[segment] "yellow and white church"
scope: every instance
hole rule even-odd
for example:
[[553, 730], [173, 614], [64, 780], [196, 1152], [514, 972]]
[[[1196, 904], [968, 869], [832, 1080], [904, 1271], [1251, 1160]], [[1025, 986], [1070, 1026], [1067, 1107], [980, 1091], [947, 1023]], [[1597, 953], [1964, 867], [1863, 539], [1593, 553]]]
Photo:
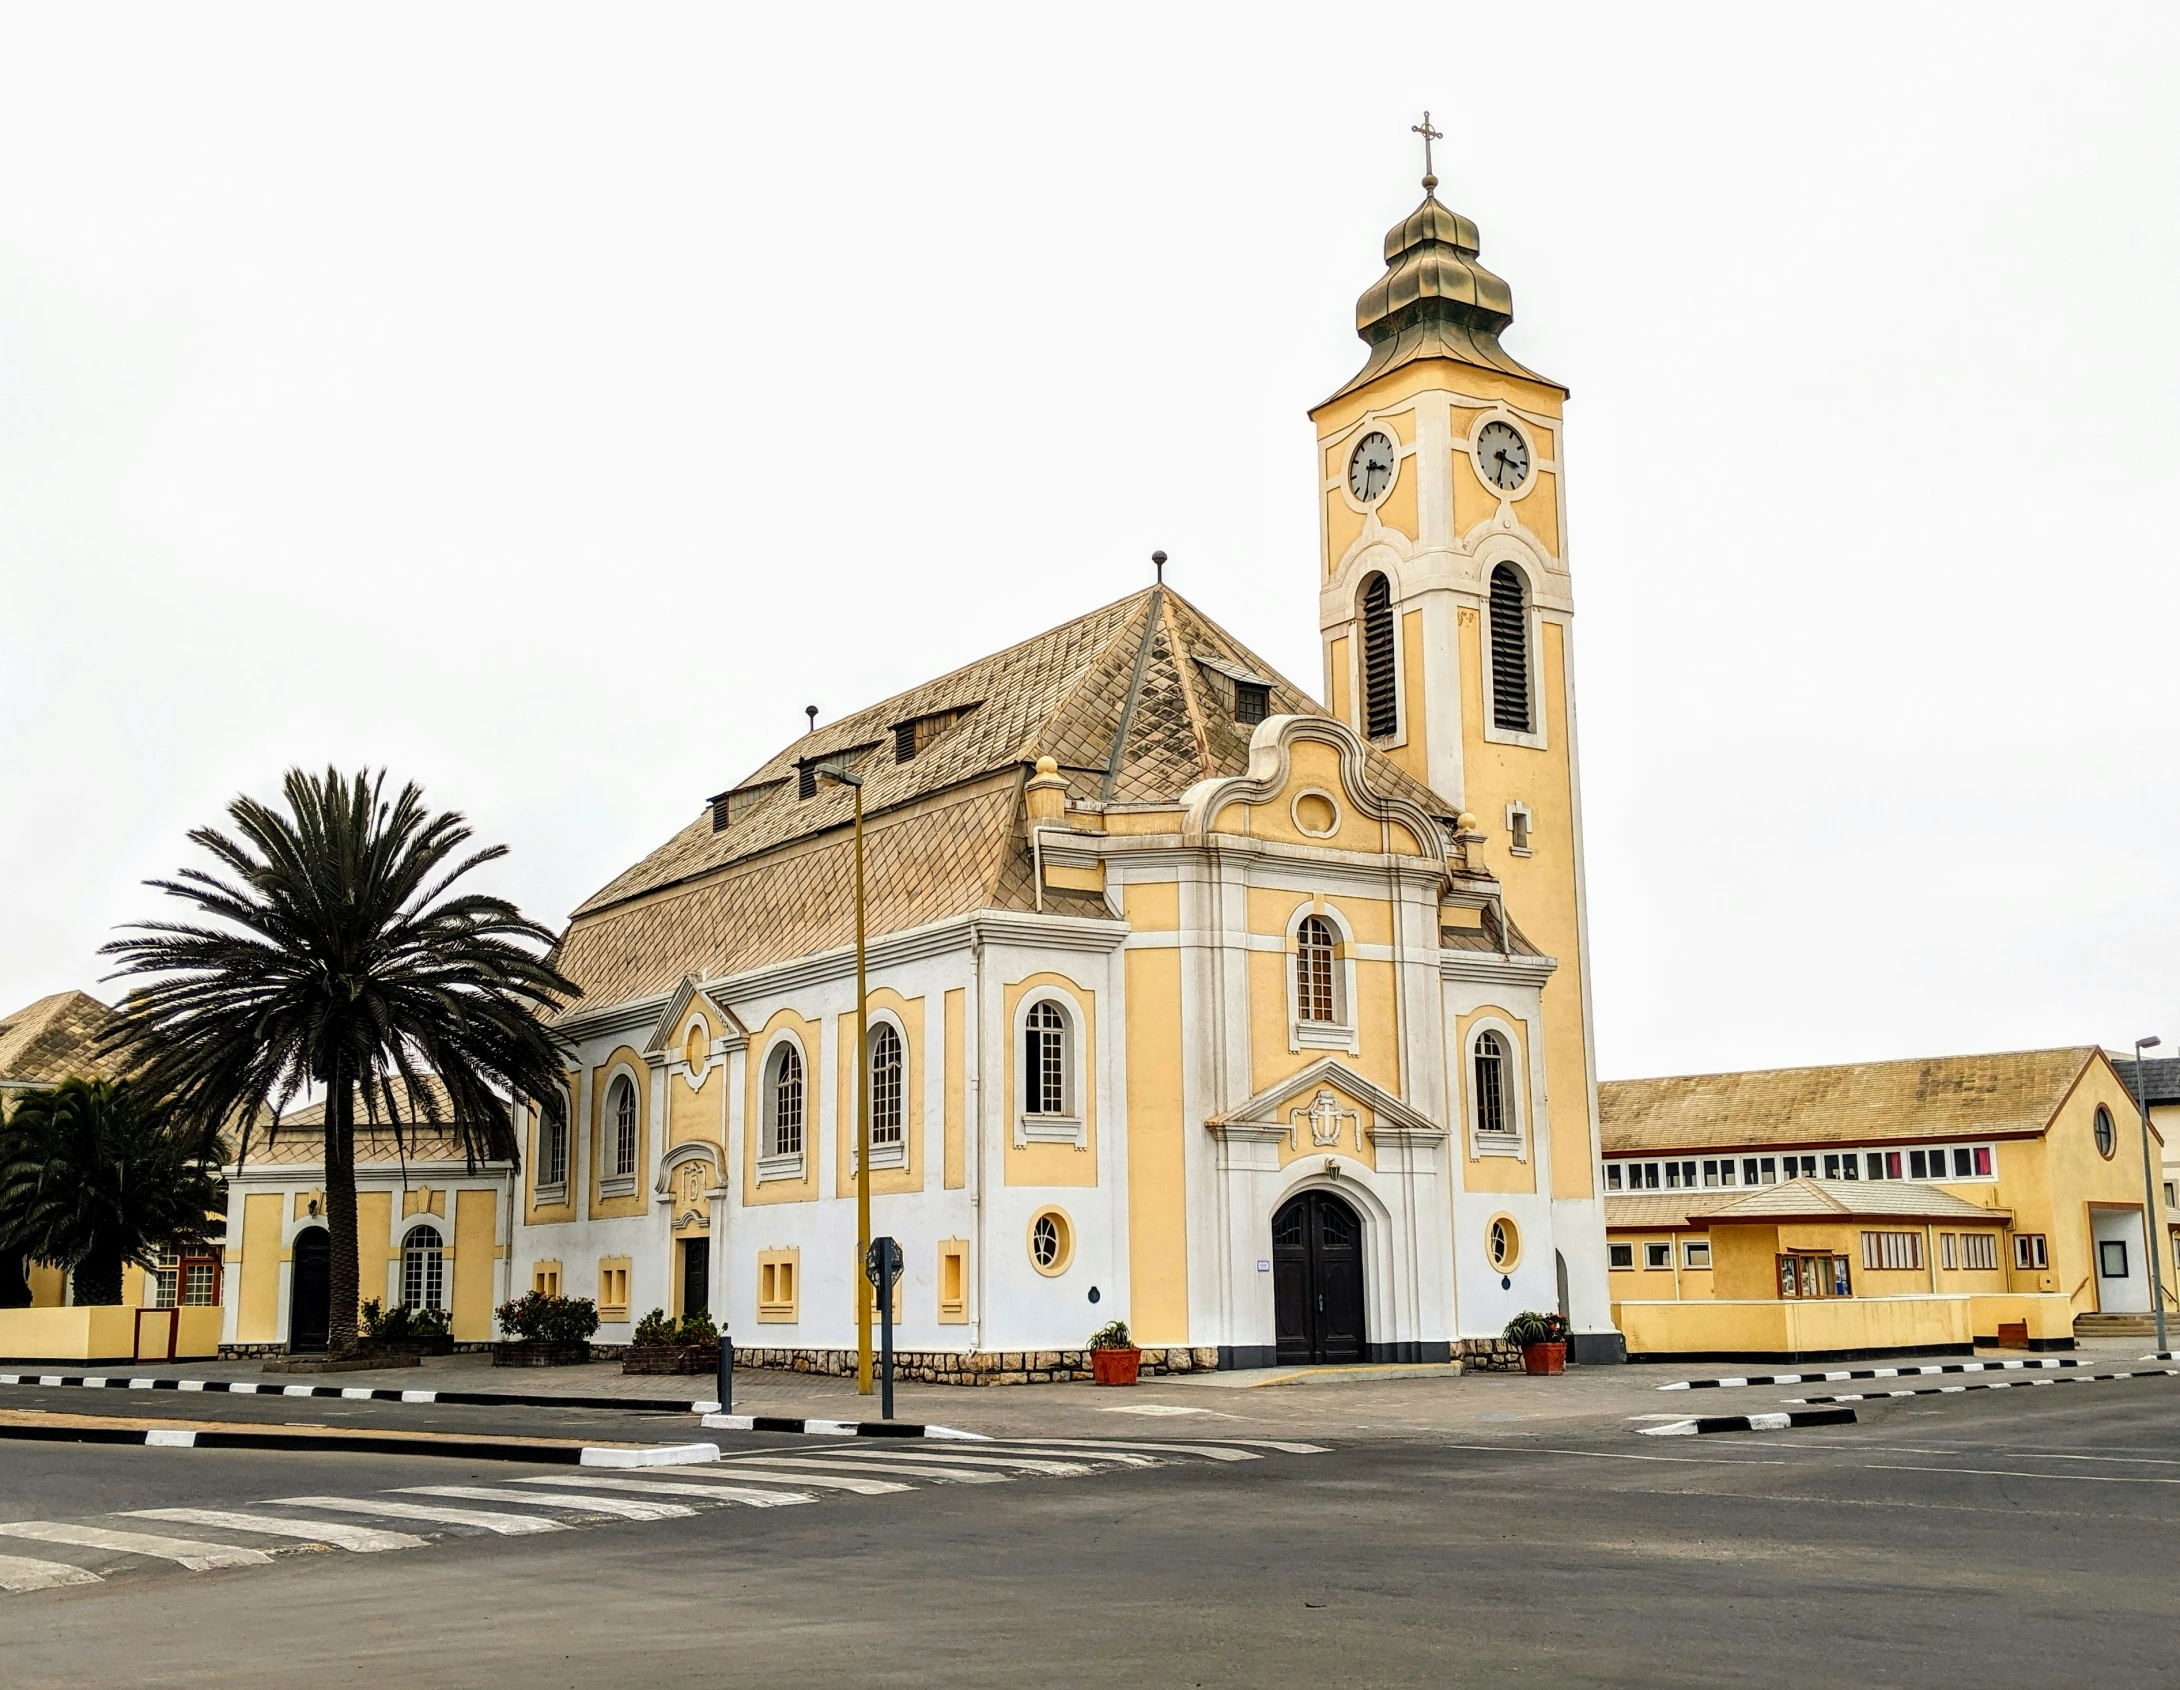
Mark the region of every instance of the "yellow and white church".
[[1425, 200], [1385, 240], [1385, 271], [1357, 305], [1364, 368], [1313, 410], [1321, 497], [1323, 706], [1161, 584], [818, 729], [779, 753], [576, 910], [557, 957], [585, 994], [566, 1017], [570, 1127], [535, 1129], [511, 1231], [509, 1284], [597, 1298], [608, 1343], [648, 1307], [710, 1307], [751, 1360], [845, 1369], [856, 1337], [856, 1067], [851, 796], [824, 768], [859, 777], [866, 821], [874, 1230], [904, 1244], [898, 1340], [926, 1377], [1024, 1377], [1116, 1316], [1168, 1367], [1484, 1358], [1515, 1311], [1565, 1309], [1580, 1360], [1613, 1360], [1589, 1009], [1561, 452], [1563, 389], [1502, 349], [1511, 291], [1480, 264], [1476, 225], [1441, 204], [1427, 175]]

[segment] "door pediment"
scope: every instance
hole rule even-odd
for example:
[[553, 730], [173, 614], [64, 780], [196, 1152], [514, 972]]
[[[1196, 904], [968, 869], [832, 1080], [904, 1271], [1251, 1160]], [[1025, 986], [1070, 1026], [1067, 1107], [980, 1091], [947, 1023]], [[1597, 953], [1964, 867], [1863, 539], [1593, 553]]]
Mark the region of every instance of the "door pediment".
[[1325, 1056], [1309, 1064], [1227, 1112], [1206, 1120], [1207, 1130], [1222, 1140], [1265, 1143], [1284, 1142], [1295, 1152], [1347, 1143], [1359, 1151], [1362, 1131], [1378, 1142], [1397, 1139], [1420, 1145], [1435, 1145], [1445, 1138], [1446, 1130], [1347, 1066], [1338, 1056]]

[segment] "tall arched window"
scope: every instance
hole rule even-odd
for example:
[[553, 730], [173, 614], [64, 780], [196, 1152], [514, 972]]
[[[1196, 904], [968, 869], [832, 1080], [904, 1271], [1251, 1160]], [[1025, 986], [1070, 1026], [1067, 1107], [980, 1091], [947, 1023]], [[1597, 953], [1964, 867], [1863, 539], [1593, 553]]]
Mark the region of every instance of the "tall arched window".
[[1296, 997], [1299, 1020], [1328, 1023], [1335, 1021], [1334, 978], [1334, 934], [1330, 923], [1324, 917], [1313, 915], [1303, 919], [1297, 933], [1296, 974]]
[[1473, 1053], [1475, 1127], [1479, 1133], [1511, 1133], [1514, 1125], [1508, 1105], [1506, 1046], [1498, 1033], [1487, 1029], [1478, 1034]]
[[890, 1022], [879, 1022], [870, 1031], [870, 1054], [871, 1142], [874, 1148], [901, 1144], [903, 1132], [903, 1053], [900, 1035]]
[[632, 1177], [636, 1173], [638, 1130], [638, 1103], [635, 1085], [624, 1075], [614, 1081], [609, 1094], [609, 1114], [612, 1125], [608, 1176], [617, 1178]]
[[799, 1156], [803, 1151], [804, 1101], [803, 1063], [798, 1046], [785, 1040], [776, 1047], [768, 1065], [765, 1104], [765, 1154], [769, 1156]]
[[537, 1184], [547, 1187], [564, 1186], [566, 1182], [569, 1134], [569, 1121], [564, 1102], [558, 1117], [541, 1112]]
[[1048, 1000], [1033, 1005], [1026, 1017], [1024, 1063], [1024, 1113], [1061, 1116], [1067, 1113], [1067, 1084], [1066, 1061], [1067, 1019], [1062, 1008]]
[[445, 1307], [443, 1243], [440, 1233], [430, 1226], [418, 1225], [406, 1234], [402, 1248], [402, 1302], [410, 1308], [437, 1310]]
[[1490, 585], [1490, 636], [1492, 667], [1492, 710], [1494, 726], [1503, 731], [1533, 732], [1531, 693], [1528, 607], [1522, 577], [1513, 567], [1503, 562], [1493, 569]]
[[1382, 573], [1374, 573], [1365, 580], [1361, 593], [1362, 653], [1362, 683], [1365, 736], [1373, 739], [1391, 737], [1398, 732], [1398, 715], [1393, 612], [1389, 581]]

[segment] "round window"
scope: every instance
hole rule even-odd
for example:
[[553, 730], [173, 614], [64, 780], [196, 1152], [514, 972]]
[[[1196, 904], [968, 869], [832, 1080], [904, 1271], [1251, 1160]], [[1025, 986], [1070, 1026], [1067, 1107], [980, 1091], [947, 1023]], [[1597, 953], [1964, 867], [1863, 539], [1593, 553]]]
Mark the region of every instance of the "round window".
[[1488, 1256], [1494, 1269], [1502, 1274], [1510, 1271], [1519, 1258], [1519, 1231], [1510, 1216], [1500, 1215], [1493, 1218], [1488, 1225], [1486, 1239]]
[[2093, 1123], [2095, 1144], [2100, 1154], [2108, 1159], [2114, 1155], [2116, 1144], [2116, 1133], [2113, 1118], [2107, 1108], [2101, 1105], [2096, 1108]]
[[1038, 1213], [1031, 1222], [1028, 1241], [1032, 1263], [1041, 1274], [1052, 1276], [1063, 1273], [1071, 1261], [1072, 1247], [1071, 1227], [1064, 1213], [1056, 1209], [1048, 1209]]

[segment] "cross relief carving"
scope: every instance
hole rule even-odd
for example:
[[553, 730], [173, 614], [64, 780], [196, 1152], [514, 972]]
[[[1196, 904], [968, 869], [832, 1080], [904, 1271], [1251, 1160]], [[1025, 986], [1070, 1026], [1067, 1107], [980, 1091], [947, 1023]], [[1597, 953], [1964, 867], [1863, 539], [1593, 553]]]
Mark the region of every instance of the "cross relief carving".
[[1356, 1147], [1360, 1149], [1360, 1119], [1358, 1111], [1341, 1109], [1338, 1099], [1330, 1089], [1320, 1088], [1308, 1105], [1290, 1111], [1290, 1140], [1296, 1150], [1300, 1148], [1299, 1133], [1304, 1122], [1309, 1126], [1312, 1145], [1316, 1147], [1335, 1146], [1342, 1142], [1346, 1121], [1356, 1122]]

